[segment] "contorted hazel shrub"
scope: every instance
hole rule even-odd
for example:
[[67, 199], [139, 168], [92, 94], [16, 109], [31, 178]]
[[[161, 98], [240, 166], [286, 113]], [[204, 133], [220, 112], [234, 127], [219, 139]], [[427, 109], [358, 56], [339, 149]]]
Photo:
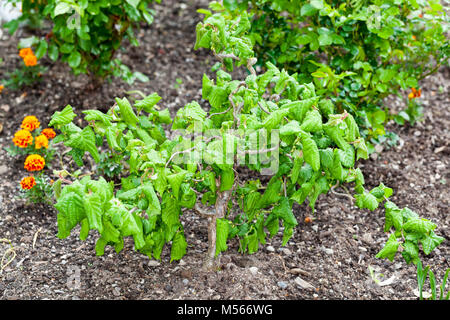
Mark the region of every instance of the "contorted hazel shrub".
[[[207, 112], [195, 100], [179, 109], [173, 121], [167, 109], [162, 110], [156, 105], [161, 99], [155, 92], [131, 103], [127, 98], [116, 98], [116, 103], [105, 113], [98, 110], [83, 111], [87, 126], [78, 126], [73, 108], [69, 105], [53, 115], [49, 125], [61, 131], [54, 141], [65, 143], [76, 164], [85, 167], [84, 157], [87, 152], [97, 164], [101, 161], [99, 149], [105, 147], [120, 157], [126, 169], [119, 175], [120, 184], [87, 174], [82, 178], [68, 179], [68, 168], [62, 168], [66, 177], [54, 183], [59, 238], [66, 238], [77, 225], [81, 225], [80, 239], [85, 240], [93, 229], [97, 233], [96, 251], [98, 255], [104, 254], [106, 246], [111, 245], [118, 253], [124, 248], [124, 237], [133, 236], [135, 250], [160, 260], [163, 247], [169, 243], [171, 261], [182, 259], [188, 248], [180, 215], [194, 213], [208, 219], [208, 249], [204, 265], [208, 269], [215, 269], [215, 257], [228, 248], [228, 240], [239, 238], [239, 251], [253, 253], [271, 237], [281, 233], [283, 246], [291, 238], [298, 224], [292, 205], [307, 202], [313, 211], [319, 196], [344, 183], [354, 183], [356, 206], [373, 210], [386, 200], [386, 233], [394, 229], [385, 246], [376, 257], [393, 259], [399, 250], [408, 262], [419, 260], [419, 244], [427, 255], [444, 240], [433, 232], [437, 226], [407, 208], [400, 209], [388, 199], [394, 191], [382, 184], [370, 191], [365, 189], [363, 175], [355, 162], [360, 158], [367, 158], [367, 150], [353, 116], [346, 112], [338, 113], [333, 103], [319, 99], [313, 84], [300, 84], [293, 76], [269, 63], [266, 72], [257, 74], [254, 68], [254, 53], [245, 40], [245, 20], [241, 19], [226, 25], [219, 15], [214, 15], [198, 26], [199, 42], [204, 34], [218, 42], [212, 51], [221, 60], [231, 57], [237, 64], [246, 66], [249, 73], [244, 79], [234, 80], [225, 70], [218, 70], [215, 81], [204, 74], [202, 82], [202, 96], [211, 106]], [[243, 175], [242, 166], [252, 172], [252, 177]], [[161, 124], [172, 124], [167, 133]]]
[[[24, 47], [35, 47], [35, 56], [28, 55], [24, 58], [25, 62], [32, 64], [36, 59], [40, 59], [46, 55], [53, 61], [59, 60], [68, 64], [75, 74], [88, 73], [96, 80], [100, 81], [109, 76], [117, 76], [130, 83], [136, 79], [147, 81], [147, 77], [138, 72], [132, 72], [115, 57], [116, 51], [120, 49], [125, 39], [129, 40], [133, 45], [138, 46], [138, 42], [136, 38], [135, 33], [141, 22], [152, 23], [154, 12], [148, 6], [154, 0], [139, 0], [89, 1], [85, 0], [65, 1], [55, 0], [37, 1], [21, 0], [22, 14], [18, 19], [10, 21], [5, 25], [11, 33], [15, 32], [21, 22], [27, 22], [35, 27], [42, 27], [46, 33], [41, 37], [34, 36], [30, 38], [22, 39], [20, 45]], [[46, 25], [50, 25], [50, 29], [45, 29]], [[7, 0], [13, 3], [17, 0]], [[160, 0], [156, 0], [159, 4]]]

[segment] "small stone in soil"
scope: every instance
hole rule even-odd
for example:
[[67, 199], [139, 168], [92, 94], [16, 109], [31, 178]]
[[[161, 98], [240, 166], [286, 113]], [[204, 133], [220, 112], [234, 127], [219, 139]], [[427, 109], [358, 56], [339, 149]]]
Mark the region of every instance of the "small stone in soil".
[[279, 281], [278, 283], [277, 281], [277, 285], [282, 289], [286, 289], [288, 285], [288, 284], [283, 281]]
[[256, 267], [250, 267], [249, 269], [252, 275], [256, 275], [258, 271], [258, 268]]
[[299, 286], [304, 289], [311, 289], [314, 287], [311, 284], [304, 280], [299, 277], [298, 277], [294, 279], [294, 282]]
[[156, 260], [150, 260], [148, 263], [149, 266], [151, 267], [155, 267], [160, 265], [160, 262]]

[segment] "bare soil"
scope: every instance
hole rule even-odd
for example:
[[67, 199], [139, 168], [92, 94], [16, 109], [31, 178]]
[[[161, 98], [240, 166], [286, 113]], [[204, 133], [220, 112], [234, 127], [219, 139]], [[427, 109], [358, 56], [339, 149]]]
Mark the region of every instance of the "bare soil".
[[[0, 96], [0, 122], [3, 128], [0, 134], [0, 238], [11, 241], [0, 245], [0, 257], [12, 246], [15, 254], [14, 260], [0, 272], [0, 299], [152, 299], [218, 299], [223, 300], [306, 299], [329, 300], [339, 299], [366, 300], [415, 300], [417, 287], [415, 266], [406, 264], [399, 255], [393, 263], [374, 258], [389, 236], [383, 233], [384, 213], [382, 208], [372, 212], [356, 208], [347, 197], [332, 193], [319, 197], [312, 223], [304, 224], [304, 218], [312, 213], [306, 205], [298, 206], [295, 212], [299, 225], [287, 246], [281, 248], [281, 236], [276, 236], [252, 256], [238, 253], [238, 240], [229, 241], [229, 251], [220, 256], [221, 269], [214, 273], [201, 272], [200, 266], [207, 249], [207, 222], [188, 211], [182, 216], [188, 243], [188, 253], [181, 261], [170, 263], [169, 249], [164, 249], [161, 261], [154, 261], [134, 251], [129, 240], [119, 255], [108, 247], [104, 256], [96, 257], [94, 248], [96, 236], [92, 234], [85, 242], [80, 241], [76, 231], [66, 240], [57, 239], [56, 210], [48, 205], [28, 205], [16, 196], [20, 179], [24, 176], [23, 159], [10, 157], [3, 148], [9, 145], [24, 116], [34, 114], [46, 125], [54, 112], [70, 103], [78, 113], [87, 108], [106, 109], [113, 104], [113, 99], [132, 89], [147, 93], [158, 92], [163, 98], [161, 106], [170, 108], [172, 114], [191, 100], [201, 101], [201, 80], [203, 73], [209, 74], [215, 59], [205, 50], [194, 51], [195, 25], [202, 17], [196, 10], [207, 6], [207, 1], [166, 1], [156, 7], [157, 15], [152, 26], [144, 26], [139, 34], [140, 48], [125, 45], [119, 56], [125, 64], [148, 75], [151, 82], [128, 85], [116, 79], [95, 91], [87, 89], [89, 81], [85, 76], [74, 77], [66, 65], [40, 61], [50, 68], [38, 84], [20, 91], [4, 91]], [[446, 268], [450, 268], [449, 157], [450, 97], [449, 93], [450, 69], [442, 68], [438, 73], [421, 82], [423, 92], [419, 102], [424, 106], [424, 119], [414, 126], [389, 124], [388, 129], [401, 137], [398, 145], [360, 162], [369, 189], [381, 182], [394, 189], [393, 200], [400, 206], [407, 206], [438, 225], [437, 234], [447, 239], [430, 256], [422, 256], [424, 263], [431, 266], [440, 286]], [[30, 34], [29, 30], [22, 29], [11, 38], [5, 31], [0, 43], [0, 56], [5, 60], [0, 69], [0, 78], [20, 64], [17, 49], [18, 38]], [[400, 109], [405, 100], [391, 98], [387, 101], [393, 109]], [[371, 267], [383, 285], [377, 284], [369, 274]]]

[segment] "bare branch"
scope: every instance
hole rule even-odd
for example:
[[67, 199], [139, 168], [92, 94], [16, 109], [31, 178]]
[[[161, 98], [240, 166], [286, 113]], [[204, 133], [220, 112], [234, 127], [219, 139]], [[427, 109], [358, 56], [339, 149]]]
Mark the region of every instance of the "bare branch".
[[260, 101], [258, 101], [258, 104], [261, 109], [266, 113], [270, 115], [272, 113], [270, 112], [264, 108]]
[[216, 213], [214, 209], [209, 209], [202, 206], [197, 202], [196, 202], [194, 206], [194, 208], [195, 212], [204, 217], [208, 217], [207, 218], [211, 217], [215, 217], [216, 215]]
[[165, 166], [166, 168], [168, 165], [173, 159], [176, 155], [187, 153], [197, 148], [196, 147], [195, 145], [194, 147], [181, 151], [176, 152], [172, 154], [172, 155], [167, 162]]
[[345, 197], [349, 199], [351, 202], [353, 206], [353, 204], [354, 198], [349, 194], [339, 193], [333, 190], [337, 187], [338, 187], [340, 182], [339, 181], [333, 186], [332, 186], [330, 190], [331, 192], [332, 193], [336, 195]]

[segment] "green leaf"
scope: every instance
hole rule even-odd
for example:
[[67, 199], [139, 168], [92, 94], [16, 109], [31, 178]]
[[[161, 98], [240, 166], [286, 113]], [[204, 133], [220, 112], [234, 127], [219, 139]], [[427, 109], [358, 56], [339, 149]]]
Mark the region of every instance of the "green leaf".
[[139, 120], [135, 113], [134, 112], [132, 107], [130, 103], [126, 97], [122, 98], [124, 99], [116, 98], [115, 99], [120, 110], [120, 114], [122, 118], [126, 123], [130, 125], [135, 126], [136, 124]]
[[116, 151], [121, 151], [122, 149], [118, 143], [116, 137], [116, 132], [117, 128], [112, 126], [110, 126], [106, 128], [105, 134], [107, 141], [107, 142], [111, 149], [118, 150]]
[[275, 129], [280, 123], [285, 116], [289, 113], [289, 109], [280, 109], [272, 112], [264, 121], [261, 126], [269, 130]]
[[374, 196], [368, 192], [364, 192], [363, 194], [359, 194], [355, 195], [356, 200], [356, 204], [359, 208], [364, 209], [369, 209], [370, 211], [374, 211], [378, 206], [378, 202], [375, 196]]
[[280, 135], [283, 136], [292, 135], [296, 135], [300, 133], [302, 129], [301, 128], [298, 122], [299, 121], [293, 120], [291, 121], [290, 121], [285, 125], [280, 128]]
[[96, 194], [87, 194], [84, 198], [84, 207], [88, 221], [89, 221], [89, 225], [91, 229], [97, 229], [101, 234], [103, 230], [102, 217], [102, 202], [100, 197]]
[[68, 237], [72, 229], [86, 217], [85, 211], [83, 203], [83, 199], [78, 193], [74, 192], [64, 192], [67, 187], [63, 189], [63, 192], [63, 193], [55, 205], [55, 207], [59, 212], [57, 216], [58, 230], [57, 236], [62, 239]]
[[58, 46], [52, 43], [51, 43], [48, 49], [48, 57], [53, 61], [57, 61], [59, 56], [59, 51]]
[[139, 6], [140, 0], [126, 0], [127, 4], [128, 3], [135, 8], [137, 8], [138, 4]]
[[179, 215], [181, 210], [178, 203], [177, 199], [172, 196], [168, 193], [164, 193], [162, 201], [162, 221], [170, 228], [179, 224], [180, 223], [179, 219]]
[[402, 255], [408, 264], [412, 262], [416, 264], [419, 260], [419, 249], [416, 243], [411, 241], [405, 241], [403, 244], [404, 250], [402, 251]]
[[279, 220], [277, 216], [275, 214], [271, 213], [272, 214], [269, 214], [265, 222], [264, 221], [264, 226], [268, 229], [269, 233], [269, 236], [272, 237], [276, 234], [278, 233], [279, 227]]
[[59, 1], [55, 7], [54, 11], [54, 15], [55, 17], [59, 15], [65, 14], [72, 11], [72, 6], [68, 3], [60, 1], [60, 3]]
[[413, 233], [426, 234], [430, 233], [430, 232], [436, 228], [436, 224], [435, 224], [428, 220], [423, 218], [410, 218], [403, 226], [404, 231]]
[[89, 234], [90, 228], [89, 223], [87, 219], [83, 219], [81, 222], [80, 236], [79, 234], [79, 236], [81, 241], [82, 241], [86, 240]]
[[136, 249], [139, 249], [145, 246], [145, 241], [143, 235], [143, 229], [142, 225], [141, 218], [134, 213], [130, 212], [123, 207], [119, 207], [119, 211], [122, 224], [120, 228], [120, 232], [122, 236], [133, 236], [134, 241]]
[[216, 257], [217, 257], [219, 253], [227, 250], [228, 249], [227, 245], [227, 241], [229, 232], [229, 222], [227, 219], [221, 218], [223, 219], [217, 219], [216, 222], [216, 254], [215, 252]]
[[387, 232], [393, 226], [399, 232], [402, 228], [403, 222], [403, 218], [402, 211], [393, 203], [389, 201], [388, 200], [385, 204], [385, 225], [384, 232]]
[[283, 220], [283, 223], [286, 228], [296, 226], [298, 223], [293, 213], [292, 208], [287, 197], [282, 197], [280, 203], [272, 211], [278, 218]]
[[79, 66], [81, 62], [81, 54], [77, 51], [72, 51], [68, 58], [68, 63], [71, 68], [75, 68]]
[[50, 127], [54, 127], [59, 128], [64, 125], [71, 123], [76, 116], [76, 115], [73, 111], [72, 107], [68, 104], [62, 111], [58, 111], [53, 114], [50, 121], [48, 125]]
[[291, 199], [295, 201], [299, 204], [302, 204], [306, 199], [312, 190], [314, 186], [314, 183], [310, 182], [306, 182], [301, 185], [301, 188], [296, 191], [291, 197]]
[[283, 246], [285, 246], [291, 237], [292, 237], [293, 233], [293, 227], [286, 227], [283, 232], [282, 245]]
[[306, 4], [302, 6], [301, 11], [301, 15], [304, 16], [310, 16], [316, 13], [314, 12], [317, 12], [317, 9], [310, 4], [308, 3], [306, 3]]
[[314, 109], [307, 112], [302, 124], [300, 128], [305, 131], [310, 132], [317, 132], [322, 130], [322, 117], [319, 111], [315, 109]]
[[339, 149], [338, 152], [339, 157], [341, 164], [345, 167], [350, 168], [354, 166], [355, 162], [355, 153], [353, 148], [350, 144], [347, 148], [348, 149], [343, 150]]
[[221, 175], [221, 181], [220, 190], [221, 192], [229, 190], [233, 187], [235, 178], [234, 170], [225, 170], [227, 171], [223, 171]]
[[38, 60], [42, 58], [46, 53], [48, 48], [48, 44], [46, 40], [41, 40], [37, 49], [35, 55]]
[[388, 198], [393, 194], [393, 190], [392, 189], [387, 187], [382, 183], [379, 183], [381, 184], [377, 187], [374, 188], [369, 192], [377, 198], [379, 202], [383, 201], [385, 199], [383, 198]]
[[258, 251], [259, 247], [258, 235], [256, 231], [256, 230], [252, 232], [246, 237], [248, 242], [248, 253], [251, 254], [252, 254]]
[[174, 174], [169, 175], [168, 174], [167, 179], [172, 188], [173, 193], [176, 199], [180, 198], [179, 197], [179, 192], [181, 184], [183, 181], [187, 173], [187, 171], [181, 171], [181, 172]]
[[320, 10], [324, 8], [324, 1], [322, 0], [311, 0], [310, 2], [311, 6], [315, 8], [316, 9]]
[[149, 95], [143, 99], [135, 102], [134, 106], [139, 112], [139, 110], [143, 110], [147, 112], [151, 112], [154, 110], [154, 106], [161, 100], [161, 97], [156, 93], [151, 93], [153, 94]]
[[66, 146], [86, 151], [90, 153], [96, 163], [100, 163], [100, 158], [95, 142], [96, 142], [95, 135], [90, 126], [84, 128], [81, 132], [71, 135], [70, 139], [65, 143]]
[[193, 101], [185, 106], [183, 109], [183, 116], [188, 119], [191, 120], [204, 121], [207, 113], [205, 112], [197, 102]]
[[315, 142], [311, 137], [311, 135], [307, 133], [301, 133], [301, 139], [303, 147], [303, 153], [305, 160], [305, 162], [309, 164], [313, 169], [315, 171], [319, 171], [320, 167], [320, 157], [319, 150], [316, 143]]
[[160, 215], [161, 213], [161, 205], [159, 200], [154, 190], [153, 186], [151, 182], [146, 182], [141, 188], [145, 195], [145, 196], [149, 203], [148, 210], [147, 208], [149, 217], [151, 216]]
[[332, 168], [333, 164], [333, 150], [330, 148], [326, 148], [328, 149], [321, 149], [319, 150], [321, 166], [324, 168]]
[[397, 240], [395, 234], [391, 234], [387, 242], [384, 247], [381, 251], [377, 253], [376, 258], [387, 258], [392, 262], [398, 250], [398, 248], [400, 244]]
[[172, 242], [171, 253], [171, 257], [170, 262], [174, 261], [175, 260], [180, 260], [186, 253], [187, 243], [183, 231], [178, 231], [173, 238]]
[[444, 241], [444, 238], [436, 235], [432, 230], [429, 235], [427, 235], [419, 241], [423, 244], [422, 245], [424, 253], [428, 255], [429, 254], [438, 246]]
[[86, 110], [82, 112], [85, 114], [86, 114], [85, 119], [87, 121], [100, 121], [107, 126], [111, 126], [112, 116], [111, 116], [102, 112], [98, 110]]
[[281, 180], [278, 177], [277, 179], [274, 175], [270, 180], [264, 193], [261, 200], [261, 208], [267, 207], [269, 205], [276, 202], [280, 199], [280, 195], [282, 184]]
[[357, 159], [355, 160], [359, 160], [360, 158], [364, 159], [368, 159], [368, 149], [364, 139], [362, 138], [360, 138], [355, 141], [354, 145], [357, 150]]

